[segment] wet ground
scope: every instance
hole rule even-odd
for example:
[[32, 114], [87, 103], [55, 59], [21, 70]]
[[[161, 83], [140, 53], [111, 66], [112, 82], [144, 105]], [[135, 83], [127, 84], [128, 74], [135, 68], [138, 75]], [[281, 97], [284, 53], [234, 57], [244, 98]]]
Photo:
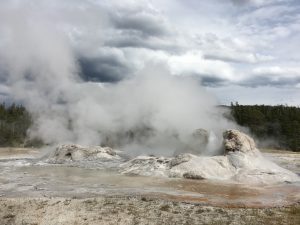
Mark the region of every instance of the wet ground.
[[[102, 196], [140, 196], [184, 202], [191, 202], [208, 205], [232, 207], [265, 207], [291, 205], [300, 201], [300, 184], [285, 184], [269, 186], [254, 186], [203, 180], [193, 180], [169, 178], [162, 178], [129, 176], [121, 175], [113, 170], [69, 166], [57, 164], [53, 165], [45, 163], [37, 163], [36, 159], [39, 157], [38, 151], [33, 149], [12, 149], [0, 152], [0, 196], [11, 198], [20, 197], [59, 197], [88, 198]], [[295, 172], [299, 172], [300, 164], [300, 154], [295, 154], [282, 152], [278, 153], [269, 152], [265, 155], [275, 161], [283, 167], [287, 167]]]

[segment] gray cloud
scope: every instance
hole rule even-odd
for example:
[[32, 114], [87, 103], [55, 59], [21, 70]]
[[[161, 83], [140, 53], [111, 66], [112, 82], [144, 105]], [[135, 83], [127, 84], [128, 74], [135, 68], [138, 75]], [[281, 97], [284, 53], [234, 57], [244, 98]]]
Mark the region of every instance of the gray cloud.
[[103, 82], [116, 82], [121, 80], [129, 76], [132, 71], [128, 68], [126, 64], [123, 64], [118, 61], [114, 58], [109, 59], [107, 58], [103, 58], [97, 57], [99, 58], [79, 58], [78, 60], [81, 71], [80, 75], [81, 77], [84, 81]]
[[170, 52], [176, 52], [180, 51], [181, 47], [176, 45], [177, 44], [172, 43], [167, 39], [161, 38], [145, 37], [141, 35], [141, 33], [134, 32], [130, 31], [123, 31], [121, 32], [113, 38], [115, 39], [107, 40], [104, 44], [111, 47], [124, 48], [142, 48], [154, 50], [162, 50]]
[[234, 3], [240, 5], [251, 3], [251, 0], [230, 0]]
[[[157, 51], [149, 49], [122, 49], [105, 46], [106, 39], [113, 38], [113, 34], [121, 28], [102, 25], [103, 34], [99, 36], [98, 29], [91, 33], [93, 27], [97, 28], [98, 23], [94, 24], [87, 12], [81, 13], [82, 21], [87, 21], [88, 29], [77, 22], [68, 19], [74, 6], [57, 0], [52, 6], [53, 1], [41, 1], [45, 4], [32, 6], [18, 1], [14, 7], [0, 8], [0, 57], [8, 72], [5, 86], [9, 87], [11, 97], [15, 100], [24, 104], [32, 113], [35, 123], [29, 132], [33, 136], [38, 136], [49, 144], [68, 143], [76, 143], [90, 145], [100, 145], [107, 136], [112, 135], [117, 138], [119, 133], [125, 134], [134, 131], [144, 129], [150, 129], [154, 135], [145, 138], [141, 144], [138, 139], [119, 147], [125, 150], [132, 149], [132, 144], [145, 153], [151, 153], [150, 150], [163, 155], [172, 154], [179, 144], [188, 144], [188, 138], [195, 129], [200, 127], [208, 130], [220, 137], [224, 129], [235, 127], [233, 123], [225, 119], [216, 107], [218, 101], [200, 85], [198, 81], [191, 78], [171, 75], [168, 66], [168, 60], [173, 55], [165, 50]], [[70, 13], [65, 21], [57, 21], [57, 4], [65, 8]], [[212, 143], [220, 145], [221, 138], [217, 139]], [[78, 13], [80, 7], [77, 4], [73, 12]], [[60, 11], [59, 18], [63, 18], [64, 14]], [[99, 81], [112, 81], [109, 83], [99, 83]], [[211, 69], [212, 65], [207, 65], [207, 71]], [[92, 80], [98, 82], [85, 82]], [[52, 20], [52, 14], [56, 15]], [[159, 32], [157, 39], [161, 36]], [[128, 78], [121, 80], [124, 76]], [[38, 1], [28, 1], [34, 3]]]
[[135, 14], [129, 13], [116, 13], [111, 15], [111, 18], [115, 28], [122, 30], [126, 30], [133, 31], [139, 33], [140, 33], [140, 35], [144, 37], [151, 36], [162, 36], [170, 34], [170, 31], [168, 26], [166, 25], [164, 20], [158, 15], [142, 12], [136, 12]]
[[284, 2], [288, 2], [290, 0], [230, 0], [235, 4], [240, 5], [244, 5], [248, 4], [256, 6], [261, 6], [271, 4]]
[[86, 52], [82, 55], [79, 51], [77, 56], [79, 65], [80, 73], [81, 78], [85, 81], [104, 82], [116, 82], [121, 80], [133, 74], [133, 68], [130, 67], [130, 64], [126, 58], [123, 51], [121, 51], [115, 48], [103, 47], [90, 52], [91, 53]]
[[238, 83], [241, 85], [251, 87], [267, 86], [282, 87], [288, 87], [295, 86], [298, 84], [300, 84], [300, 77], [281, 77], [275, 78], [275, 79], [269, 76], [256, 76], [252, 78], [248, 78]]
[[[28, 1], [26, 4], [20, 1], [6, 1], [2, 0], [0, 12], [1, 25], [0, 48], [5, 49], [20, 67], [13, 68], [15, 73], [27, 69], [25, 77], [34, 76], [40, 68], [38, 63], [34, 68], [30, 66], [30, 60], [46, 64], [58, 64], [57, 68], [62, 68], [81, 71], [80, 77], [72, 75], [72, 79], [77, 80], [100, 82], [116, 82], [131, 77], [136, 74], [150, 61], [158, 62], [167, 66], [172, 74], [180, 76], [198, 76], [198, 80], [202, 80], [203, 85], [210, 87], [220, 87], [232, 84], [238, 84], [244, 87], [263, 86], [285, 86], [296, 87], [299, 75], [283, 69], [279, 74], [269, 73], [255, 73], [251, 72], [257, 67], [269, 67], [280, 66], [284, 68], [295, 68], [299, 60], [299, 2], [291, 0], [278, 0], [274, 1], [264, 0], [231, 0], [236, 5], [242, 5], [246, 7], [237, 7], [219, 0], [205, 1], [179, 1], [167, 0], [163, 2], [157, 1], [90, 1], [84, 0], [64, 1], [52, 0]], [[34, 40], [44, 39], [45, 43], [49, 39], [40, 34], [40, 29], [63, 46], [65, 50], [61, 52], [60, 48], [46, 49], [43, 44]], [[27, 60], [23, 58], [21, 50], [18, 54], [11, 50], [27, 48], [23, 43], [29, 43], [34, 51], [30, 51]], [[8, 45], [10, 36], [4, 36], [12, 25], [16, 33], [12, 40], [16, 46]], [[48, 59], [38, 54], [57, 55], [57, 63], [51, 58]], [[66, 59], [71, 57], [61, 57], [65, 55], [74, 55], [71, 61], [59, 61], [60, 57]], [[10, 65], [2, 61], [2, 68], [10, 70]], [[2, 75], [0, 79], [1, 83], [7, 83], [6, 76]], [[33, 32], [35, 35], [32, 41], [28, 40]], [[17, 82], [19, 77], [10, 82]], [[15, 19], [7, 20], [8, 16]], [[37, 78], [41, 83], [43, 78]], [[69, 65], [65, 68], [62, 64]], [[44, 82], [49, 82], [47, 77]]]
[[243, 80], [238, 83], [241, 85], [253, 87], [261, 86], [290, 87], [295, 87], [300, 84], [300, 68], [296, 67], [287, 68], [283, 68], [278, 66], [270, 66], [272, 67], [268, 67], [256, 68], [252, 70], [251, 76], [250, 76]]
[[205, 59], [215, 60], [219, 60], [228, 62], [241, 63], [254, 63], [258, 61], [257, 57], [255, 55], [249, 54], [245, 54], [237, 52], [234, 52], [225, 54], [222, 52], [209, 52], [211, 53], [206, 53], [204, 56]]
[[266, 86], [248, 87], [237, 85], [230, 85], [221, 87], [213, 88], [208, 88], [211, 92], [215, 93], [219, 98], [223, 99], [222, 104], [229, 104], [230, 102], [234, 102], [238, 101], [241, 104], [264, 104], [275, 105], [282, 104], [295, 105], [300, 106], [299, 102], [300, 96], [299, 88], [295, 88], [280, 86], [282, 87]]
[[212, 87], [225, 86], [223, 85], [227, 83], [226, 79], [223, 79], [219, 77], [215, 77], [207, 75], [201, 76], [201, 81], [202, 85]]

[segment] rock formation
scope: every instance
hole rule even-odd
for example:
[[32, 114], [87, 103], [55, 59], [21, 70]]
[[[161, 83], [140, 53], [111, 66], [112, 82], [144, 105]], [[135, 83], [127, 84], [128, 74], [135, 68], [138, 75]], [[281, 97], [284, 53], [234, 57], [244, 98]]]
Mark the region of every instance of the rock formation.
[[154, 176], [167, 177], [168, 175], [166, 172], [169, 168], [170, 159], [164, 157], [146, 156], [139, 156], [135, 158], [126, 163], [121, 165], [123, 174], [133, 175], [150, 176]]
[[[174, 177], [190, 179], [200, 179], [227, 180], [242, 183], [248, 183], [265, 184], [285, 182], [292, 182], [299, 181], [299, 177], [290, 171], [280, 167], [274, 163], [265, 159], [256, 147], [253, 139], [245, 134], [236, 130], [228, 130], [223, 133], [224, 155], [216, 156], [201, 156], [188, 153], [178, 155], [174, 157], [139, 156], [126, 162], [125, 156], [120, 157], [121, 153], [111, 149], [113, 148], [96, 146], [90, 147], [85, 147], [78, 145], [64, 145], [58, 146], [48, 162], [53, 163], [70, 163], [81, 166], [94, 166], [106, 168], [117, 168], [123, 174], [147, 176]], [[203, 143], [208, 133], [198, 129], [199, 132], [194, 136], [200, 138], [199, 143]]]
[[223, 133], [224, 143], [225, 154], [229, 153], [230, 152], [234, 152], [236, 151], [246, 153], [252, 152], [257, 150], [255, 144], [254, 140], [250, 137], [243, 133], [237, 130], [228, 130]]
[[51, 158], [52, 162], [58, 163], [62, 163], [70, 161], [74, 161], [93, 160], [118, 160], [121, 158], [117, 154], [112, 148], [106, 147], [95, 146], [91, 147], [84, 147], [79, 145], [71, 144], [69, 145], [61, 145], [57, 147], [52, 157]]
[[155, 157], [145, 156], [133, 159], [121, 165], [120, 168], [121, 173], [126, 174], [130, 174], [150, 176], [181, 177], [191, 179], [202, 179], [225, 180], [230, 180], [235, 182], [250, 183], [264, 184], [299, 181], [299, 177], [295, 174], [287, 170], [280, 167], [274, 163], [264, 158], [256, 147], [254, 140], [245, 134], [236, 130], [228, 130], [224, 132], [224, 142], [225, 156], [215, 156], [211, 157], [205, 156], [198, 156], [190, 154], [182, 154], [172, 158]]

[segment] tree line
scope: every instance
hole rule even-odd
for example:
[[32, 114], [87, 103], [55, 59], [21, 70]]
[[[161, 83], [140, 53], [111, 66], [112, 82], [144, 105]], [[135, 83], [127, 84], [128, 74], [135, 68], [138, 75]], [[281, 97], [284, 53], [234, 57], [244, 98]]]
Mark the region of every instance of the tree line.
[[[239, 125], [248, 127], [254, 136], [261, 141], [268, 140], [273, 140], [270, 147], [274, 147], [296, 151], [300, 151], [300, 108], [291, 106], [280, 105], [276, 106], [260, 105], [240, 105], [237, 103], [232, 103], [230, 107], [232, 117]], [[9, 146], [40, 146], [42, 142], [36, 139], [30, 139], [28, 136], [28, 130], [33, 123], [33, 120], [30, 114], [24, 106], [20, 105], [12, 104], [8, 106], [3, 103], [0, 106], [0, 147]]]
[[0, 106], [0, 147], [27, 147], [41, 144], [39, 140], [33, 139], [29, 139], [27, 133], [29, 129], [33, 122], [32, 118], [30, 114], [24, 106], [20, 105], [12, 104], [8, 106], [3, 102]]
[[232, 102], [231, 107], [231, 114], [235, 120], [239, 125], [249, 127], [250, 131], [261, 141], [268, 140], [273, 140], [271, 147], [275, 147], [287, 149], [295, 151], [300, 151], [300, 108], [298, 107], [282, 105], [273, 106], [263, 105], [240, 105], [237, 103], [233, 104]]

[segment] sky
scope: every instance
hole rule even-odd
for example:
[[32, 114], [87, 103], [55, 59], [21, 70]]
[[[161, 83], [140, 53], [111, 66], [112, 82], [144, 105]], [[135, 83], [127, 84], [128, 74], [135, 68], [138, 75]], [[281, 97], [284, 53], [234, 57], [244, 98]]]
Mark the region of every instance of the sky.
[[[1, 54], [8, 53], [7, 42], [11, 38], [9, 30], [11, 26], [17, 27], [18, 32], [13, 34], [15, 42], [14, 49], [18, 47], [18, 54], [22, 54], [23, 48], [22, 42], [26, 39], [26, 32], [37, 33], [38, 38], [41, 32], [50, 36], [59, 32], [70, 46], [71, 54], [76, 56], [76, 64], [81, 77], [85, 82], [106, 83], [113, 83], [125, 80], [140, 73], [146, 65], [157, 64], [164, 65], [174, 77], [193, 77], [210, 92], [217, 96], [220, 104], [229, 104], [234, 101], [243, 104], [284, 104], [300, 106], [300, 1], [294, 0], [126, 0], [0, 0], [0, 51], [0, 100], [7, 100], [11, 94], [11, 88], [6, 78], [9, 68], [1, 59]], [[53, 53], [59, 55], [61, 51], [54, 49], [50, 49]], [[39, 48], [33, 43], [32, 48]], [[48, 45], [45, 40], [43, 47]], [[38, 29], [34, 27], [43, 27]]]

